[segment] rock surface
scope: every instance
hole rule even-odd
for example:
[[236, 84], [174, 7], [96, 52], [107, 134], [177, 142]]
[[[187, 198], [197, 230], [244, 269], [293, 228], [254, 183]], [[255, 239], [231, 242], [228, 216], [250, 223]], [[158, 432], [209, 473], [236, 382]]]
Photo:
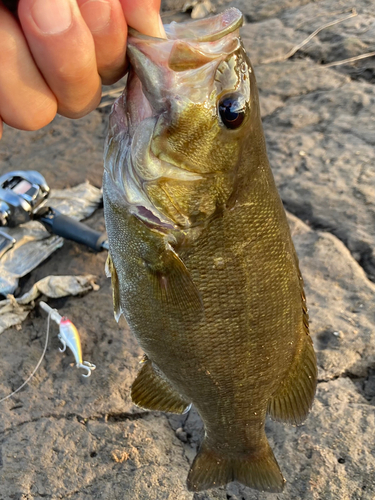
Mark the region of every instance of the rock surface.
[[[375, 168], [375, 112], [374, 57], [343, 66], [325, 68], [323, 64], [375, 50], [375, 11], [372, 0], [347, 1], [271, 0], [236, 0], [213, 2], [218, 10], [234, 4], [243, 10], [247, 22], [241, 34], [254, 65], [258, 81], [270, 161], [286, 208], [294, 214], [288, 216], [305, 281], [311, 320], [311, 330], [318, 357], [319, 383], [313, 411], [303, 426], [297, 428], [267, 421], [267, 434], [287, 481], [285, 492], [279, 495], [261, 494], [233, 482], [228, 487], [195, 494], [187, 492], [184, 481], [202, 432], [202, 425], [194, 409], [185, 417], [139, 411], [130, 401], [129, 388], [135, 376], [142, 354], [123, 319], [118, 326], [113, 319], [110, 285], [104, 274], [105, 253], [96, 255], [69, 241], [56, 254], [19, 283], [24, 292], [36, 281], [51, 274], [97, 274], [100, 290], [80, 298], [59, 299], [49, 302], [73, 320], [81, 333], [84, 356], [98, 366], [91, 378], [83, 380], [69, 353], [59, 353], [55, 326], [44, 362], [28, 386], [11, 399], [1, 403], [0, 438], [0, 500], [22, 500], [57, 499], [88, 500], [93, 498], [121, 500], [264, 500], [272, 498], [295, 500], [373, 500], [375, 496]], [[50, 126], [33, 134], [6, 129], [0, 144], [0, 174], [13, 169], [37, 169], [46, 177], [51, 187], [61, 188], [88, 180], [100, 187], [102, 171], [102, 150], [108, 115], [108, 107], [76, 122], [58, 117]], [[10, 329], [0, 335], [0, 399], [20, 385], [35, 367], [44, 346], [46, 323], [44, 314], [36, 310], [25, 322], [21, 331]], [[354, 5], [360, 15], [324, 29], [289, 60], [283, 56], [320, 26], [346, 16]], [[166, 19], [189, 17], [170, 10], [182, 7], [175, 0], [164, 3]], [[105, 228], [101, 209], [87, 223], [99, 231]]]

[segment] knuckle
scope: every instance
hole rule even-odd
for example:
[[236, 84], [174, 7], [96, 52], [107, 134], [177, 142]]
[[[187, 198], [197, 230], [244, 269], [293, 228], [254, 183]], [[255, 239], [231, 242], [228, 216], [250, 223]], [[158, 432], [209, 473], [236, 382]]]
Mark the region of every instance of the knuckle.
[[49, 124], [55, 117], [57, 110], [57, 103], [51, 99], [45, 98], [39, 102], [35, 99], [33, 102], [32, 106], [19, 104], [16, 108], [11, 106], [9, 107], [1, 106], [0, 113], [4, 122], [13, 127], [21, 130], [32, 131], [38, 130]]
[[68, 118], [76, 119], [81, 118], [89, 113], [95, 109], [99, 103], [101, 98], [101, 87], [97, 86], [99, 87], [89, 94], [87, 91], [83, 94], [81, 88], [78, 96], [78, 91], [75, 95], [66, 97], [59, 100], [58, 113]]
[[79, 59], [79, 64], [73, 64], [69, 61], [65, 61], [59, 65], [54, 68], [54, 72], [53, 76], [55, 80], [59, 82], [63, 86], [78, 86], [82, 84], [87, 80], [87, 76], [91, 73], [93, 67], [91, 58], [85, 56]]
[[80, 54], [72, 65], [68, 60], [55, 67], [53, 75], [53, 81], [49, 82], [57, 98], [58, 102], [58, 112], [64, 116], [71, 118], [79, 118], [85, 115], [95, 108], [100, 98], [101, 93], [100, 88], [100, 78], [97, 72], [95, 56], [93, 59], [92, 54]]
[[110, 85], [114, 83], [120, 79], [125, 74], [126, 70], [126, 61], [124, 55], [122, 55], [114, 60], [101, 61], [98, 65], [98, 70], [104, 85]]

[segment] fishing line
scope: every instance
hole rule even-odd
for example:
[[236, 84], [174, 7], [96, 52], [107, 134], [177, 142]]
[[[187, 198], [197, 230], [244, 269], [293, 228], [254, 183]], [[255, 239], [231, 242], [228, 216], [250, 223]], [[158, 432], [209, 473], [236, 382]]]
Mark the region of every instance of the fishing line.
[[44, 348], [41, 356], [38, 362], [33, 371], [25, 381], [14, 391], [5, 397], [1, 399], [0, 398], [0, 403], [8, 399], [21, 390], [31, 379], [35, 374], [39, 367], [45, 355], [47, 348], [49, 336], [50, 323], [51, 313], [49, 313], [48, 316], [47, 323], [47, 327], [46, 338]]

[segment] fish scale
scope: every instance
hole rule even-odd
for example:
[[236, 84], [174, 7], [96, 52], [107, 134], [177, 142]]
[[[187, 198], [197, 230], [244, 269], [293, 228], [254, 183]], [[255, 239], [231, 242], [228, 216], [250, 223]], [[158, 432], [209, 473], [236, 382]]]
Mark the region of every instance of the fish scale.
[[[262, 127], [254, 72], [240, 42], [238, 31], [242, 19], [238, 9], [230, 9], [215, 17], [183, 26], [166, 26], [167, 40], [155, 39], [130, 31], [128, 54], [132, 67], [124, 95], [115, 105], [111, 114], [103, 183], [104, 209], [110, 249], [108, 267], [111, 272], [116, 318], [122, 312], [147, 356], [131, 389], [134, 403], [146, 409], [183, 413], [193, 402], [204, 423], [205, 436], [188, 475], [188, 490], [197, 491], [222, 485], [234, 480], [261, 491], [281, 492], [285, 482], [265, 434], [266, 413], [277, 420], [298, 424], [305, 419], [311, 407], [316, 387], [316, 360], [308, 329], [308, 319], [302, 281], [284, 210], [269, 166]], [[168, 165], [195, 174], [189, 179], [167, 178]], [[138, 152], [144, 148], [141, 165], [134, 164], [126, 149], [134, 146]], [[199, 72], [202, 78], [200, 87], [195, 84], [189, 99], [189, 75], [194, 79]], [[152, 155], [165, 163], [159, 177], [155, 162], [148, 163]], [[129, 183], [127, 172], [139, 176], [136, 186]], [[133, 200], [147, 200], [147, 206], [136, 206]], [[152, 190], [146, 183], [152, 170]], [[138, 111], [132, 104], [133, 100], [142, 108]], [[195, 26], [197, 38], [192, 38]]]

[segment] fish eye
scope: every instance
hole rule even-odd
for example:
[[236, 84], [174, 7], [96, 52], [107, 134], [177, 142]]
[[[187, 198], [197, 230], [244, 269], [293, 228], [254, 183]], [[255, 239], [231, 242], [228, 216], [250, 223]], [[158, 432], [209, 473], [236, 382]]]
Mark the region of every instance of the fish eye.
[[243, 103], [237, 96], [233, 95], [229, 95], [220, 100], [219, 105], [219, 113], [222, 121], [225, 126], [230, 129], [235, 129], [239, 127], [242, 123], [245, 117], [245, 108], [243, 107]]

